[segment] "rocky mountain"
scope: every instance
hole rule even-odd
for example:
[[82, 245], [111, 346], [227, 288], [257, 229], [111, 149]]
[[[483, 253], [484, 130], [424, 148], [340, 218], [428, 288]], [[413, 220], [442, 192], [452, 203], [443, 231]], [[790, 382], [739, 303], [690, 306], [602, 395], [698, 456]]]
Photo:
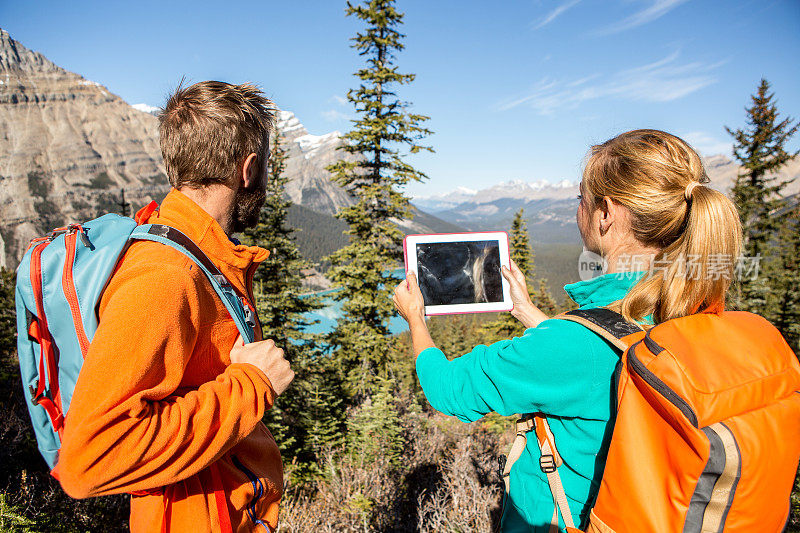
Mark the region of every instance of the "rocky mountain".
[[[473, 231], [507, 229], [514, 215], [520, 208], [524, 208], [531, 239], [536, 243], [579, 243], [580, 239], [575, 222], [575, 215], [577, 207], [578, 183], [565, 180], [558, 183], [512, 181], [501, 183], [479, 191], [459, 187], [449, 193], [415, 198], [414, 204], [439, 218]], [[704, 164], [712, 186], [727, 194], [730, 190], [740, 169], [737, 163], [721, 154], [704, 158]], [[800, 158], [796, 158], [781, 169], [777, 176], [790, 182], [784, 192], [790, 202], [797, 203], [800, 190]]]
[[[707, 173], [711, 181], [711, 185], [717, 189], [727, 194], [734, 183], [737, 175], [740, 170], [740, 166], [728, 157], [723, 155], [715, 155], [703, 158], [703, 163]], [[782, 180], [789, 181], [784, 191], [784, 195], [787, 197], [800, 193], [800, 157], [798, 157], [788, 163], [775, 175]]]
[[99, 211], [115, 209], [120, 189], [125, 187], [128, 200], [142, 204], [157, 196], [166, 181], [157, 140], [156, 119], [133, 108], [99, 84], [62, 69], [40, 54], [29, 50], [11, 38], [7, 32], [0, 30], [0, 248], [4, 248], [0, 263], [15, 267], [29, 239], [69, 219], [78, 220], [95, 217]]
[[337, 149], [341, 142], [341, 133], [336, 131], [322, 135], [311, 135], [292, 112], [279, 110], [277, 125], [282, 137], [288, 158], [285, 171], [290, 178], [286, 191], [292, 201], [321, 213], [333, 215], [341, 208], [352, 204], [352, 200], [346, 192], [331, 181], [325, 167], [342, 158], [345, 154]]
[[[145, 104], [130, 105], [100, 84], [57, 66], [41, 54], [27, 49], [0, 28], [0, 266], [16, 267], [29, 240], [69, 221], [87, 220], [109, 211], [119, 211], [122, 191], [134, 210], [152, 200], [160, 200], [169, 189], [158, 142], [158, 109]], [[289, 177], [287, 192], [292, 201], [306, 209], [296, 211], [310, 216], [296, 216], [292, 221], [302, 229], [306, 223], [315, 227], [334, 226], [310, 221], [312, 210], [326, 220], [339, 209], [353, 203], [348, 194], [331, 181], [325, 167], [342, 156], [340, 132], [312, 136], [291, 112], [279, 111], [278, 123], [288, 154], [286, 170]], [[397, 221], [407, 231], [424, 232], [446, 231], [454, 226], [420, 213], [418, 221]], [[304, 235], [310, 249], [329, 250], [319, 242], [330, 241], [326, 235]]]

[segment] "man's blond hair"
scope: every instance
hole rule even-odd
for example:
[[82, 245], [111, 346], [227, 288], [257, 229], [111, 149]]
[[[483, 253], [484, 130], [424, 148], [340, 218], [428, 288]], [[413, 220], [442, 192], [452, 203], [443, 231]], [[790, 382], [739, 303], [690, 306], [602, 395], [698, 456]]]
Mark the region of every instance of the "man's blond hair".
[[159, 130], [161, 150], [169, 180], [172, 186], [179, 189], [183, 187], [198, 188], [215, 183], [223, 183], [232, 179], [247, 156], [252, 153], [257, 154], [256, 167], [259, 176], [264, 172], [269, 154], [269, 140], [274, 127], [274, 104], [256, 86], [249, 83], [237, 85], [216, 81], [203, 81], [186, 88], [179, 86], [170, 98], [160, 116]]

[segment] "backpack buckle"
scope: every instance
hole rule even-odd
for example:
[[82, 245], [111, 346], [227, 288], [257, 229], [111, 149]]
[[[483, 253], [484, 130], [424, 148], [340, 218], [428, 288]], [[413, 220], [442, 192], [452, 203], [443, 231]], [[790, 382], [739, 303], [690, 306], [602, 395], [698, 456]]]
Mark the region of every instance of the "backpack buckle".
[[557, 469], [554, 456], [553, 454], [546, 454], [541, 456], [539, 461], [540, 467], [543, 473], [548, 474], [555, 472]]
[[214, 279], [218, 282], [217, 283], [224, 289], [232, 287], [231, 286], [229, 282], [225, 276], [221, 274], [213, 274]]
[[242, 304], [244, 313], [245, 321], [250, 328], [254, 330], [256, 326], [256, 322], [255, 319], [254, 314], [249, 304], [246, 299], [240, 297]]
[[[32, 405], [36, 406], [39, 404], [39, 400], [45, 396], [44, 391], [42, 394], [38, 395], [36, 393], [36, 389], [33, 385], [29, 385], [29, 390], [31, 398], [31, 401]], [[38, 384], [37, 382], [37, 386], [38, 388]]]

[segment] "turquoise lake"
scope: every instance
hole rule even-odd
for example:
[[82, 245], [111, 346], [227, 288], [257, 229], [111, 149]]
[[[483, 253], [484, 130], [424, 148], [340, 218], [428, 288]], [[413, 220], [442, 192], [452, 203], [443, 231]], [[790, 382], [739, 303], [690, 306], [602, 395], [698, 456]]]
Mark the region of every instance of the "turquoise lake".
[[[304, 328], [305, 332], [316, 334], [325, 334], [331, 332], [335, 328], [337, 321], [343, 317], [342, 307], [344, 302], [334, 300], [333, 295], [341, 289], [332, 289], [315, 293], [323, 299], [324, 307], [314, 312], [304, 315], [309, 319], [319, 321], [311, 326]], [[391, 334], [397, 334], [408, 330], [408, 325], [403, 319], [398, 316], [390, 319], [389, 328]], [[405, 272], [403, 268], [399, 268], [391, 272], [393, 278], [400, 280], [404, 278]]]

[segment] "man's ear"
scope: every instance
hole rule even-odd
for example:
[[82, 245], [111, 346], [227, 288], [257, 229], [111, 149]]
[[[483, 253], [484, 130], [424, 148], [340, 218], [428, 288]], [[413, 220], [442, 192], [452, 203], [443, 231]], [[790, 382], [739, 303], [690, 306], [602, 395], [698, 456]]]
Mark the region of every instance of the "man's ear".
[[257, 182], [258, 178], [257, 174], [258, 170], [257, 159], [257, 154], [252, 153], [247, 156], [242, 166], [241, 177], [242, 187], [246, 189], [250, 187]]

